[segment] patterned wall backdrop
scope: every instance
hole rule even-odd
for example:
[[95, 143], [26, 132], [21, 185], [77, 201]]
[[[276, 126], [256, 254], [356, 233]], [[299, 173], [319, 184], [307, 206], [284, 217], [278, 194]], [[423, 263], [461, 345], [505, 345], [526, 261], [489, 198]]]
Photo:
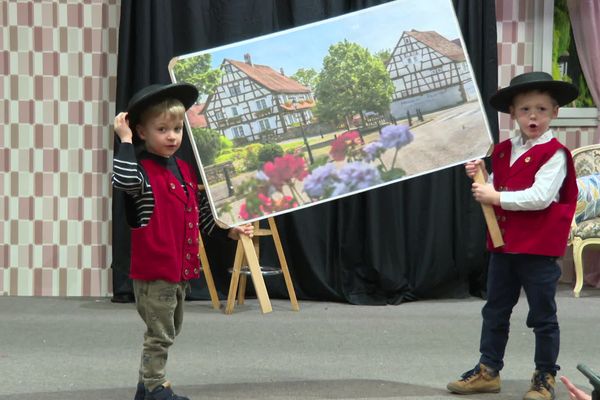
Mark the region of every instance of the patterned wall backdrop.
[[[533, 57], [534, 45], [534, 6], [544, 0], [496, 0], [497, 35], [498, 37], [499, 87], [504, 87], [508, 85], [512, 77], [518, 74], [532, 71], [534, 67]], [[553, 129], [557, 138], [570, 149], [576, 148], [594, 143], [594, 137], [595, 127], [558, 127]], [[510, 137], [515, 125], [508, 115], [503, 114], [499, 116], [500, 134], [500, 140]]]
[[21, 1], [1, 0], [0, 5], [0, 94], [0, 257], [0, 295], [49, 296], [103, 296], [110, 293], [110, 189], [109, 178], [113, 137], [109, 127], [114, 113], [119, 13], [121, 9], [117, 0]]

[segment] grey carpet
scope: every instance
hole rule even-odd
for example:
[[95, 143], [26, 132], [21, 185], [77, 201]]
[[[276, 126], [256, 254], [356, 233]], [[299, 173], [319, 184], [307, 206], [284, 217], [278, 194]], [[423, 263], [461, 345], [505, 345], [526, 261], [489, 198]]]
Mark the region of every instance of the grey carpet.
[[[347, 304], [300, 301], [300, 312], [291, 311], [287, 300], [273, 300], [273, 313], [261, 315], [257, 301], [252, 298], [229, 315], [213, 310], [209, 302], [187, 302], [183, 331], [169, 353], [168, 374], [177, 392], [187, 395], [193, 400], [210, 399], [414, 399], [455, 399], [464, 397], [447, 393], [444, 385], [477, 363], [482, 301], [476, 297], [457, 300], [426, 300], [394, 306], [355, 306]], [[133, 399], [144, 327], [132, 304], [113, 304], [106, 298], [54, 298], [0, 297], [0, 400], [85, 400]], [[589, 381], [575, 369], [579, 362], [600, 373], [600, 289], [584, 287], [581, 299], [572, 298], [570, 285], [562, 284], [558, 297], [562, 341], [559, 362], [565, 375], [589, 391]], [[510, 338], [502, 376], [503, 384], [501, 394], [468, 396], [468, 399], [520, 399], [527, 388], [533, 369], [533, 334], [525, 325], [527, 305], [523, 295], [513, 314]], [[558, 399], [567, 399], [566, 390], [559, 384]]]

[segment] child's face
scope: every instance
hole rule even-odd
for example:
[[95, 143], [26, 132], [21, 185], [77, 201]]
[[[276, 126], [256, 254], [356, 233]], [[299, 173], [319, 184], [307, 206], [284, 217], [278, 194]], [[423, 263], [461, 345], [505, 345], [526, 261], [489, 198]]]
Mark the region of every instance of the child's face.
[[549, 125], [552, 119], [556, 118], [559, 108], [553, 99], [549, 94], [535, 91], [525, 93], [516, 95], [513, 99], [512, 105], [510, 108], [511, 117], [518, 123], [522, 135], [527, 139], [536, 139], [549, 129]]
[[179, 148], [182, 142], [183, 128], [183, 121], [180, 117], [175, 117], [167, 113], [163, 113], [157, 116], [148, 118], [144, 123], [137, 125], [137, 131], [139, 135], [145, 142], [146, 151], [164, 157], [171, 157]]

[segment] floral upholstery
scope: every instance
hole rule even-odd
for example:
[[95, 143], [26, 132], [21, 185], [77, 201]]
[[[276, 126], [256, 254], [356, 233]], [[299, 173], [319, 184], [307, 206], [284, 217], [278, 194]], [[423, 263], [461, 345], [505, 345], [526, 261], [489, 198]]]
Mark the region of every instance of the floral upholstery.
[[600, 144], [596, 144], [575, 149], [572, 152], [573, 160], [577, 177], [578, 193], [577, 207], [571, 229], [570, 242], [573, 248], [573, 256], [575, 268], [576, 283], [574, 290], [574, 295], [578, 298], [583, 284], [583, 250], [585, 246], [592, 244], [600, 245]]
[[572, 237], [578, 236], [582, 239], [595, 238], [600, 238], [600, 218], [592, 218], [594, 219], [584, 221], [578, 224], [572, 228]]
[[600, 216], [600, 174], [594, 174], [579, 177], [577, 178], [578, 194], [577, 205], [575, 215], [575, 222], [580, 223], [583, 221], [587, 221]]
[[600, 173], [600, 145], [592, 145], [575, 149], [572, 153], [576, 174], [579, 177], [597, 174]]

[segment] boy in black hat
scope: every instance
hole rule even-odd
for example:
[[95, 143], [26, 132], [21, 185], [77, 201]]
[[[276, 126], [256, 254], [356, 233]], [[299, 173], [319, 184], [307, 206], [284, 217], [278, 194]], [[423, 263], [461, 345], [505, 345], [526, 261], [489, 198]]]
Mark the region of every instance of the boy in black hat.
[[465, 164], [467, 175], [472, 178], [481, 167], [488, 183], [472, 183], [472, 194], [479, 203], [493, 205], [504, 240], [503, 246], [494, 249], [488, 234], [488, 248], [491, 252], [487, 281], [487, 301], [482, 310], [483, 320], [480, 343], [480, 359], [475, 368], [463, 374], [460, 380], [448, 383], [447, 388], [454, 393], [463, 394], [500, 392], [500, 372], [503, 367], [503, 359], [509, 333], [510, 315], [519, 298], [521, 287], [525, 292], [529, 306], [527, 326], [533, 329], [535, 336], [535, 369], [529, 390], [524, 396], [524, 400], [551, 400], [555, 398], [554, 390], [560, 339], [555, 300], [556, 287], [561, 271], [555, 260], [565, 252], [571, 222], [575, 211], [577, 195], [576, 177], [570, 151], [554, 138], [549, 127], [551, 120], [557, 117], [559, 107], [569, 103], [578, 96], [578, 89], [570, 83], [553, 80], [549, 73], [531, 72], [515, 76], [508, 87], [499, 90], [490, 100], [490, 104], [498, 111], [510, 114], [520, 127], [517, 135], [496, 145], [491, 156], [493, 174], [488, 177], [482, 159]]
[[[184, 297], [189, 288], [189, 279], [198, 278], [200, 273], [199, 254], [199, 222], [205, 232], [210, 233], [215, 225], [208, 207], [199, 208], [197, 179], [190, 165], [174, 156], [182, 141], [185, 111], [194, 104], [198, 96], [197, 88], [188, 84], [176, 84], [162, 85], [149, 85], [135, 94], [130, 101], [126, 112], [119, 113], [114, 120], [114, 129], [121, 142], [118, 153], [114, 155], [114, 173], [112, 179], [114, 188], [125, 192], [128, 223], [131, 227], [131, 258], [130, 277], [132, 278], [137, 310], [147, 326], [143, 346], [138, 385], [134, 400], [188, 400], [188, 398], [174, 394], [165, 376], [165, 367], [169, 349], [182, 326]], [[235, 240], [242, 234], [253, 235], [252, 224], [230, 229], [227, 233], [228, 237]], [[146, 148], [137, 158], [135, 153], [133, 141], [142, 140]]]

